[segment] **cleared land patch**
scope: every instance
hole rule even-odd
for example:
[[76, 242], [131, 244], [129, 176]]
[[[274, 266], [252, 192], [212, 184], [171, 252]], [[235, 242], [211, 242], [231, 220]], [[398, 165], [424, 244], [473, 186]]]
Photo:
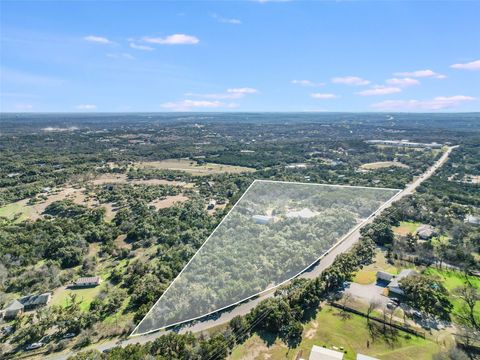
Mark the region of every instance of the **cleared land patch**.
[[135, 167], [141, 168], [160, 169], [182, 171], [186, 172], [192, 175], [206, 175], [222, 173], [231, 173], [252, 172], [256, 169], [246, 167], [229, 165], [212, 163], [198, 164], [194, 161], [186, 159], [165, 159], [167, 160], [144, 162], [135, 163]]
[[166, 185], [184, 187], [189, 188], [193, 187], [194, 184], [184, 182], [180, 181], [160, 179], [136, 179], [132, 180], [128, 179], [127, 174], [122, 174], [106, 173], [108, 174], [103, 174], [90, 181], [91, 184], [95, 186], [110, 184], [121, 184], [144, 185]]
[[379, 169], [383, 168], [394, 167], [408, 168], [408, 166], [404, 164], [397, 161], [386, 161], [384, 162], [375, 162], [363, 164], [360, 166], [362, 169], [371, 170]]
[[355, 274], [353, 281], [359, 284], [364, 285], [372, 284], [376, 282], [376, 275], [378, 271], [385, 271], [393, 274], [397, 274], [398, 270], [393, 266], [387, 263], [386, 259], [382, 251], [377, 251], [374, 263], [364, 267]]
[[162, 199], [156, 199], [148, 204], [154, 206], [157, 210], [170, 207], [177, 203], [186, 201], [190, 198], [182, 194], [177, 194], [179, 195], [167, 196]]
[[164, 293], [133, 333], [140, 334], [199, 318], [240, 302], [281, 284], [296, 276], [315, 262], [343, 237], [387, 201], [399, 192], [394, 189], [388, 189], [261, 181], [256, 180], [214, 231], [196, 254]]
[[0, 215], [12, 219], [18, 216], [18, 221], [29, 220], [35, 221], [40, 218], [47, 207], [54, 202], [68, 199], [76, 204], [86, 206], [90, 208], [104, 207], [106, 210], [106, 220], [109, 221], [113, 218], [116, 212], [111, 203], [100, 204], [91, 197], [87, 196], [85, 193], [85, 188], [79, 188], [71, 186], [54, 190], [53, 190], [47, 194], [42, 194], [47, 198], [38, 200], [34, 203], [29, 205], [29, 198], [12, 203], [0, 208]]
[[399, 226], [394, 228], [393, 230], [395, 234], [406, 236], [409, 232], [410, 233], [414, 234], [418, 228], [421, 224], [422, 223], [416, 222], [411, 222], [401, 221]]

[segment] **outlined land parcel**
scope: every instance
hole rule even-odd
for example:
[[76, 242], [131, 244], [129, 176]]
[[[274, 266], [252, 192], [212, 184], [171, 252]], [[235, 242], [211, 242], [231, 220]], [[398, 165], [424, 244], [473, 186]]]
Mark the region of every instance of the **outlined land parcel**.
[[386, 202], [398, 194], [399, 190], [393, 189], [296, 183], [256, 180], [252, 184], [167, 289], [131, 335], [140, 335], [203, 317], [236, 304], [279, 286], [300, 274], [312, 265], [354, 228], [360, 224]]

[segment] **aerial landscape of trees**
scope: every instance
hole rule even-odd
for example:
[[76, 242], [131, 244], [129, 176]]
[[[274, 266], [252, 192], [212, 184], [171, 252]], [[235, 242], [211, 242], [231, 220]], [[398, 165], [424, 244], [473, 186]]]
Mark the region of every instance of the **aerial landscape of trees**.
[[[136, 345], [97, 355], [101, 358], [170, 354], [165, 358], [206, 358], [217, 351], [223, 359], [235, 346], [248, 338], [252, 327], [262, 310], [273, 310], [267, 322], [260, 321], [253, 328], [274, 333], [287, 344], [297, 345], [311, 309], [317, 309], [330, 292], [335, 292], [351, 279], [356, 269], [372, 260], [372, 249], [384, 249], [390, 261], [400, 261], [427, 269], [431, 266], [458, 268], [470, 278], [479, 265], [480, 238], [477, 225], [467, 219], [478, 217], [479, 136], [469, 115], [396, 115], [396, 122], [386, 121], [384, 115], [353, 115], [341, 121], [333, 114], [277, 115], [259, 123], [256, 115], [246, 120], [239, 115], [214, 115], [206, 120], [182, 120], [176, 115], [154, 119], [102, 115], [101, 121], [93, 115], [67, 118], [50, 115], [26, 115], [22, 118], [2, 117], [0, 147], [0, 303], [3, 309], [13, 300], [25, 295], [52, 292], [52, 304], [0, 326], [13, 328], [1, 334], [2, 352], [19, 353], [32, 341], [45, 341], [51, 351], [94, 343], [103, 338], [126, 336], [143, 317], [255, 179], [393, 188], [402, 188], [434, 163], [442, 153], [440, 149], [417, 149], [373, 146], [363, 142], [372, 138], [389, 139], [407, 138], [413, 141], [459, 144], [452, 152], [450, 160], [413, 194], [397, 202], [362, 230], [362, 246], [344, 254], [315, 281], [296, 280], [285, 288], [277, 289], [277, 296], [247, 316], [231, 321], [229, 333], [200, 339], [193, 335], [167, 335], [145, 346]], [[348, 197], [325, 203], [309, 192], [310, 205], [289, 204], [289, 209], [256, 207], [267, 202], [258, 197], [238, 219], [237, 227], [271, 238], [280, 245], [294, 232], [305, 241], [294, 252], [298, 258], [280, 256], [286, 271], [292, 271], [300, 258], [304, 259], [322, 249], [370, 213], [371, 204]], [[433, 307], [471, 335], [478, 326], [478, 288], [467, 281], [444, 293], [444, 281], [421, 274], [438, 285], [434, 290], [423, 285], [427, 280], [404, 286], [425, 296], [424, 312]], [[186, 158], [190, 159], [194, 166], [211, 163], [246, 167], [256, 170], [242, 173], [214, 172], [200, 176], [186, 171], [140, 166], [142, 162]], [[405, 222], [430, 224], [438, 234], [433, 240], [421, 241], [414, 234], [394, 235], [391, 229]], [[72, 298], [65, 288], [81, 276], [99, 276], [103, 283], [90, 293]], [[283, 218], [287, 210], [300, 211], [304, 207], [314, 211], [319, 207], [330, 208], [312, 217], [313, 223]], [[284, 219], [271, 223], [272, 229], [253, 223], [250, 217], [258, 213]], [[388, 161], [402, 163], [406, 167], [390, 166], [367, 170], [360, 165]], [[155, 202], [182, 195], [187, 200], [156, 209]], [[269, 281], [251, 282], [252, 288], [263, 290]], [[245, 241], [240, 231], [230, 230], [229, 237]], [[206, 208], [212, 199], [221, 204], [212, 211]], [[241, 275], [254, 279], [246, 263]], [[73, 340], [61, 339], [68, 331], [77, 334]], [[283, 189], [270, 198], [281, 203]], [[217, 253], [219, 264], [227, 259], [223, 253]], [[320, 231], [325, 227], [341, 229], [334, 232]], [[263, 271], [270, 273], [276, 267], [272, 264]], [[70, 129], [63, 131], [44, 130], [50, 128]], [[62, 196], [63, 189], [75, 196]], [[226, 291], [221, 298], [228, 299], [231, 294]]]

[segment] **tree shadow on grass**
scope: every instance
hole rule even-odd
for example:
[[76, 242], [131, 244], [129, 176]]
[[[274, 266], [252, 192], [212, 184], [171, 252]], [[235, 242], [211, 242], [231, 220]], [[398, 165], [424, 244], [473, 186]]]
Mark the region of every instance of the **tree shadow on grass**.
[[300, 319], [303, 324], [309, 323], [315, 319], [319, 311], [323, 310], [317, 305], [318, 306], [314, 307], [304, 310], [302, 318]]
[[256, 330], [255, 333], [265, 342], [268, 347], [272, 346], [276, 341], [278, 337], [278, 334], [274, 333], [264, 330]]
[[370, 336], [373, 342], [377, 339], [381, 339], [386, 342], [389, 346], [394, 347], [395, 344], [398, 343], [399, 334], [398, 330], [387, 325], [372, 321], [367, 323], [367, 327]]

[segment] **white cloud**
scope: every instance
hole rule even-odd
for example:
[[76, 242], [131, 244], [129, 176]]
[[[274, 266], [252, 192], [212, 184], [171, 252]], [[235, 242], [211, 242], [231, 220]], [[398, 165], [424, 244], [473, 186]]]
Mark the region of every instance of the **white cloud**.
[[253, 88], [247, 87], [241, 88], [231, 88], [227, 89], [225, 93], [209, 93], [205, 94], [191, 93], [186, 93], [185, 96], [190, 96], [211, 99], [239, 99], [244, 97], [245, 95], [258, 93], [258, 90]]
[[102, 44], [112, 44], [113, 42], [108, 39], [108, 38], [100, 36], [91, 35], [89, 36], [85, 36], [83, 39], [87, 41]]
[[394, 76], [403, 77], [426, 78], [430, 77], [433, 78], [442, 79], [447, 77], [445, 75], [439, 74], [429, 69], [425, 69], [427, 70], [420, 70], [409, 72], [399, 72], [394, 74]]
[[97, 106], [93, 104], [79, 104], [81, 105], [77, 105], [75, 108], [78, 110], [89, 111], [98, 109], [97, 108]]
[[126, 59], [131, 60], [135, 59], [135, 57], [128, 53], [107, 53], [106, 56], [113, 59]]
[[415, 85], [419, 85], [421, 83], [416, 79], [407, 77], [405, 78], [394, 78], [388, 79], [387, 78], [386, 83], [390, 85], [402, 87], [406, 87]]
[[471, 62], [465, 63], [459, 63], [451, 65], [450, 67], [455, 69], [474, 70], [480, 70], [480, 60], [476, 60]]
[[317, 99], [333, 99], [338, 97], [337, 95], [330, 93], [314, 93], [310, 94], [311, 97]]
[[15, 109], [22, 111], [28, 111], [33, 109], [33, 105], [29, 104], [16, 104], [15, 107]]
[[236, 94], [243, 94], [241, 95], [249, 94], [258, 93], [258, 90], [253, 88], [245, 87], [241, 88], [231, 88], [227, 89], [227, 93]]
[[312, 81], [308, 80], [292, 80], [291, 83], [297, 85], [309, 87], [320, 87], [325, 85], [325, 83], [316, 83]]
[[462, 104], [462, 103], [475, 100], [475, 97], [460, 95], [446, 97], [444, 96], [436, 97], [430, 100], [388, 100], [377, 103], [372, 105], [373, 108], [380, 110], [411, 111], [418, 111], [439, 110], [456, 107]]
[[130, 48], [132, 48], [138, 50], [149, 51], [153, 51], [154, 49], [153, 47], [145, 45], [137, 44], [132, 42], [129, 44]]
[[356, 76], [345, 76], [343, 77], [335, 77], [331, 79], [332, 83], [349, 85], [358, 86], [367, 85], [371, 82], [367, 80]]
[[196, 108], [216, 108], [227, 107], [231, 108], [236, 106], [236, 104], [226, 104], [222, 102], [218, 101], [196, 100], [191, 100], [187, 99], [182, 101], [172, 102], [168, 102], [161, 105], [162, 108], [175, 111], [190, 111]]
[[241, 20], [234, 18], [227, 18], [220, 15], [214, 13], [214, 14], [210, 15], [219, 22], [222, 23], [232, 24], [235, 25], [239, 25], [242, 23]]
[[144, 37], [143, 39], [145, 42], [164, 45], [193, 45], [199, 43], [199, 39], [195, 36], [183, 34], [175, 34], [164, 37]]
[[369, 89], [355, 93], [362, 96], [371, 96], [386, 95], [391, 94], [398, 93], [402, 91], [401, 89], [397, 87], [392, 87], [384, 86], [378, 85], [380, 86], [374, 86], [370, 89]]

